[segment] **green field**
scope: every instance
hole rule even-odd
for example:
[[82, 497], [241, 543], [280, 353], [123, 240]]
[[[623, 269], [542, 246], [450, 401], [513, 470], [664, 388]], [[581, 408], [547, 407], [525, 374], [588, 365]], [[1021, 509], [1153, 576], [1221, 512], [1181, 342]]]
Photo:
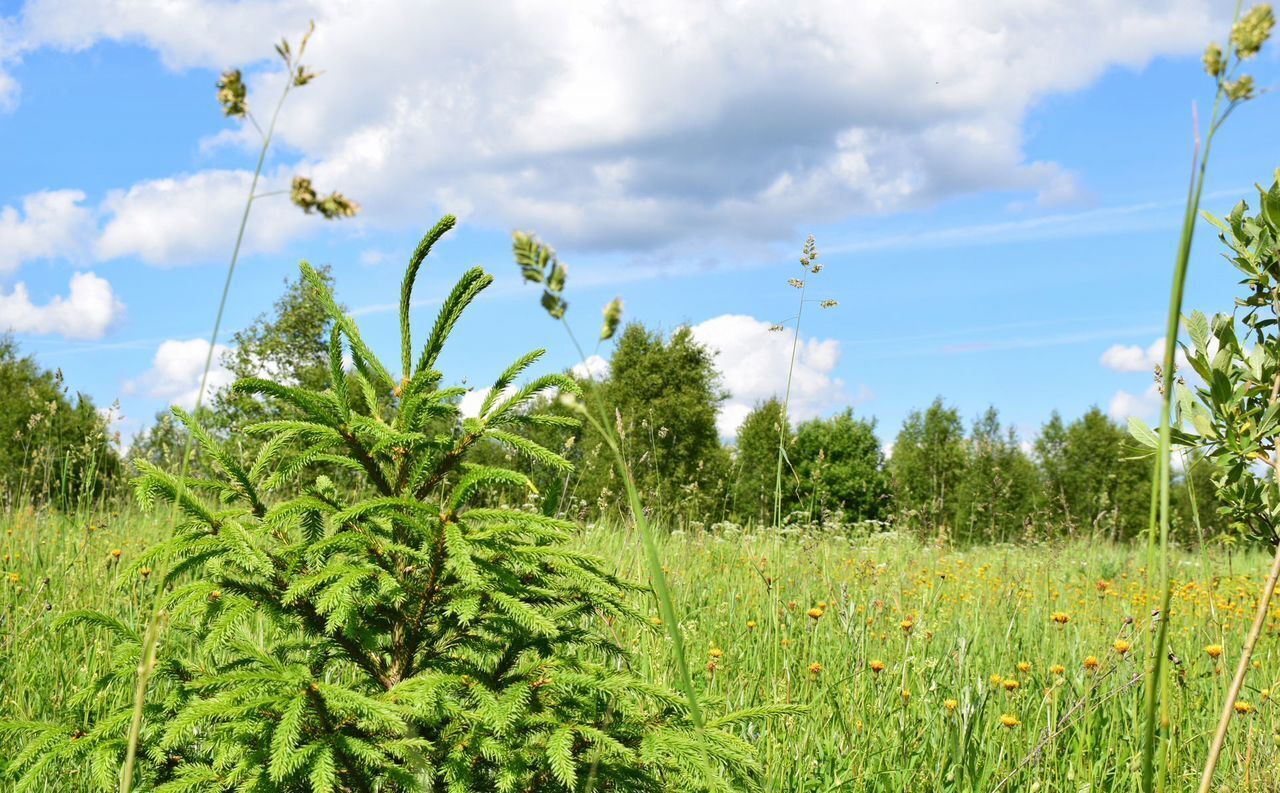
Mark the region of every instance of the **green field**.
[[[751, 725], [742, 734], [760, 747], [766, 791], [958, 790], [1124, 791], [1137, 789], [1142, 666], [1149, 647], [1152, 605], [1138, 551], [1083, 541], [1060, 546], [938, 549], [887, 533], [868, 537], [750, 534], [731, 528], [663, 537], [661, 547], [698, 683], [711, 713], [780, 701], [807, 705], [807, 714]], [[73, 706], [70, 697], [108, 665], [113, 648], [108, 636], [81, 628], [49, 630], [57, 615], [79, 608], [98, 608], [136, 626], [146, 622], [150, 581], [135, 574], [122, 581], [128, 562], [162, 533], [159, 523], [130, 511], [73, 520], [53, 514], [22, 512], [4, 517], [0, 709], [9, 720], [63, 720], [71, 736], [78, 715], [103, 703]], [[1166, 791], [1193, 789], [1265, 568], [1264, 556], [1216, 552], [1175, 557], [1175, 612], [1169, 647], [1178, 659], [1170, 672]], [[1280, 787], [1280, 716], [1268, 690], [1280, 683], [1280, 611], [1273, 611], [1219, 769], [1220, 790], [1270, 791]], [[618, 620], [614, 625], [641, 675], [672, 681], [671, 652], [663, 631]], [[585, 530], [575, 543], [603, 557], [631, 580], [643, 578], [638, 538], [603, 525]], [[85, 790], [71, 770], [46, 782], [45, 791]], [[654, 602], [637, 594], [636, 606], [657, 621]], [[1216, 660], [1209, 654], [1215, 644], [1226, 649]]]

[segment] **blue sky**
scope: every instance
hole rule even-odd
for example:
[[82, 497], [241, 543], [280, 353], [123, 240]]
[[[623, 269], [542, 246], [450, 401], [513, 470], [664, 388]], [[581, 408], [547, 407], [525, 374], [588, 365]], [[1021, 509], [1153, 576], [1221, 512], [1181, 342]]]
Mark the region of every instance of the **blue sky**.
[[[794, 313], [796, 257], [807, 233], [815, 234], [826, 266], [811, 288], [840, 307], [805, 315], [795, 397], [802, 418], [850, 405], [877, 420], [888, 442], [907, 412], [941, 395], [970, 419], [991, 403], [1028, 439], [1055, 408], [1070, 417], [1096, 404], [1118, 416], [1150, 410], [1148, 349], [1160, 333], [1191, 153], [1192, 102], [1206, 115], [1213, 87], [1198, 65], [1204, 42], [1222, 38], [1233, 3], [1095, 3], [1013, 9], [990, 3], [939, 4], [930, 15], [820, 3], [800, 14], [773, 3], [736, 7], [734, 25], [719, 24], [727, 12], [703, 3], [659, 3], [641, 20], [620, 3], [585, 10], [516, 3], [448, 15], [423, 4], [268, 2], [244, 3], [0, 3], [0, 325], [13, 330], [22, 347], [103, 406], [119, 400], [125, 435], [194, 389], [254, 155], [252, 131], [222, 117], [212, 86], [221, 68], [244, 67], [252, 106], [264, 114], [280, 84], [271, 41], [319, 24], [307, 62], [325, 74], [289, 98], [279, 140], [266, 167], [270, 190], [298, 172], [362, 201], [359, 219], [332, 223], [302, 216], [283, 196], [259, 201], [232, 289], [222, 341], [271, 305], [301, 259], [334, 266], [340, 300], [357, 310], [370, 340], [391, 357], [400, 269], [417, 238], [445, 210], [461, 215], [461, 228], [439, 246], [420, 285], [416, 322], [429, 324], [435, 300], [466, 267], [481, 263], [498, 281], [464, 322], [443, 361], [453, 376], [479, 386], [529, 346], [549, 347], [549, 366], [571, 366], [577, 357], [510, 264], [511, 229], [536, 229], [569, 263], [570, 320], [591, 337], [604, 302], [620, 294], [629, 318], [667, 329], [688, 323], [717, 350], [733, 398], [721, 421], [727, 433], [751, 404], [783, 388], [789, 341], [766, 326]], [[1275, 99], [1267, 95], [1239, 109], [1216, 140], [1205, 207], [1223, 213], [1277, 167]], [[1203, 227], [1193, 256], [1187, 307], [1228, 310], [1235, 280]], [[1274, 48], [1249, 65], [1263, 86], [1280, 76]]]

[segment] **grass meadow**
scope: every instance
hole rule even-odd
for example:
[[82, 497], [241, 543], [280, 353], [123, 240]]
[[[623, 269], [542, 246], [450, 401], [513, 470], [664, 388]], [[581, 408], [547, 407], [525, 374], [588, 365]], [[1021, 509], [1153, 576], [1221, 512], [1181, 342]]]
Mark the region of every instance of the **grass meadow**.
[[[722, 527], [708, 532], [660, 534], [660, 547], [700, 693], [719, 710], [784, 702], [805, 705], [805, 714], [742, 728], [745, 737], [759, 746], [767, 791], [1125, 791], [1138, 789], [1142, 667], [1154, 636], [1152, 611], [1157, 600], [1132, 549], [1082, 540], [1063, 545], [939, 549], [893, 533], [859, 537], [747, 531]], [[127, 562], [163, 534], [162, 522], [130, 511], [77, 518], [26, 510], [3, 516], [3, 586], [0, 590], [0, 709], [12, 719], [66, 720], [79, 709], [121, 704], [69, 701], [82, 682], [107, 668], [114, 647], [98, 630], [49, 628], [59, 613], [93, 607], [138, 625], [149, 617], [151, 578], [128, 571]], [[1162, 743], [1165, 791], [1193, 789], [1267, 567], [1266, 556], [1217, 550], [1176, 555], [1167, 706], [1171, 737]], [[1220, 791], [1280, 790], [1280, 715], [1270, 693], [1280, 682], [1280, 610], [1273, 610], [1234, 720], [1217, 777]], [[652, 625], [613, 624], [639, 673], [671, 683], [674, 672], [669, 644], [651, 598], [634, 596]], [[645, 579], [637, 538], [613, 525], [584, 528], [574, 544], [603, 557], [633, 581]], [[47, 781], [46, 791], [71, 793], [84, 789], [72, 769]]]

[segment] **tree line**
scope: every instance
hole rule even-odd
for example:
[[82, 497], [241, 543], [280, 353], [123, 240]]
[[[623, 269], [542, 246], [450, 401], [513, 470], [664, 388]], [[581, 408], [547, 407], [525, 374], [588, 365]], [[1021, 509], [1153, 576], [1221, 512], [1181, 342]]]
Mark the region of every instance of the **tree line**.
[[[1093, 536], [1119, 541], [1134, 539], [1145, 529], [1150, 507], [1151, 458], [1129, 439], [1127, 431], [1095, 407], [1069, 421], [1054, 413], [1029, 444], [1002, 422], [994, 406], [969, 421], [940, 397], [924, 409], [911, 412], [893, 437], [882, 437], [874, 419], [857, 417], [851, 408], [784, 426], [784, 405], [775, 398], [756, 404], [730, 440], [721, 438], [715, 420], [728, 395], [711, 352], [684, 326], [665, 333], [633, 321], [619, 334], [606, 374], [581, 378], [583, 389], [596, 392], [611, 409], [626, 457], [650, 512], [672, 528], [694, 528], [727, 522], [747, 526], [772, 525], [776, 498], [780, 496], [784, 525], [871, 530], [891, 526], [926, 538], [964, 543], [1029, 541], [1062, 536]], [[116, 494], [139, 459], [176, 471], [186, 439], [182, 427], [165, 411], [134, 438], [123, 455], [109, 440], [106, 424], [87, 396], [70, 396], [56, 372], [44, 372], [9, 339], [0, 344], [0, 433], [1, 482], [8, 502], [35, 501], [67, 506]], [[293, 281], [271, 310], [234, 336], [224, 364], [236, 377], [267, 375], [280, 381], [322, 389], [330, 375], [325, 348], [332, 324]], [[601, 437], [590, 430], [545, 426], [536, 440], [575, 462], [570, 475], [551, 473], [497, 445], [482, 452], [524, 469], [539, 486], [538, 508], [585, 522], [613, 519], [622, 507], [622, 488]], [[1208, 467], [1187, 459], [1175, 493], [1175, 535], [1187, 543], [1232, 536], [1232, 526], [1219, 514]], [[201, 412], [204, 425], [252, 456], [255, 441], [236, 429], [284, 410], [252, 397], [226, 391], [213, 394]], [[549, 398], [540, 410], [570, 412]], [[189, 465], [199, 472], [206, 463], [196, 453]], [[780, 489], [776, 474], [781, 442], [783, 466]]]
[[[620, 336], [608, 374], [586, 385], [604, 391], [605, 404], [612, 406], [628, 460], [650, 508], [670, 525], [687, 526], [727, 521], [743, 525], [770, 525], [773, 519], [779, 442], [783, 443], [782, 510], [785, 524], [873, 530], [890, 526], [931, 539], [964, 543], [1033, 541], [1066, 536], [1087, 536], [1127, 542], [1146, 530], [1151, 498], [1152, 457], [1097, 406], [1069, 421], [1054, 413], [1031, 443], [1023, 442], [992, 406], [969, 422], [940, 396], [924, 409], [911, 412], [886, 447], [874, 419], [857, 417], [851, 407], [784, 427], [782, 402], [774, 398], [755, 405], [729, 443], [719, 437], [714, 420], [726, 397], [712, 352], [698, 344], [686, 327], [666, 335], [632, 322]], [[576, 473], [558, 482], [542, 477], [539, 485], [556, 503], [556, 509], [583, 521], [606, 518], [622, 507], [614, 470], [604, 455], [603, 439], [581, 429], [563, 440], [563, 448], [576, 464]], [[1174, 530], [1185, 543], [1219, 539], [1233, 534], [1227, 520], [1219, 515], [1208, 467], [1188, 458], [1174, 492]]]

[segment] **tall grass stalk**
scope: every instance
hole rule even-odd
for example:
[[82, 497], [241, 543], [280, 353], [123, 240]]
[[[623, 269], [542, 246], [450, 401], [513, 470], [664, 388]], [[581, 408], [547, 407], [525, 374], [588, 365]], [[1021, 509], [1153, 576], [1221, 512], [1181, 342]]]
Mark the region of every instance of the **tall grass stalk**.
[[[820, 263], [815, 239], [811, 234], [805, 241], [799, 263], [806, 274], [801, 278], [793, 278], [788, 280], [789, 285], [798, 289], [800, 293], [797, 314], [792, 318], [795, 324], [787, 376], [787, 382], [781, 409], [781, 416], [778, 429], [779, 438], [775, 480], [774, 505], [774, 527], [782, 526], [782, 483], [783, 465], [786, 458], [785, 446], [790, 427], [789, 402], [799, 344], [801, 323], [806, 299], [807, 284], [810, 277], [820, 272], [824, 265]], [[831, 308], [838, 304], [833, 300], [820, 300], [819, 304], [821, 308]], [[770, 330], [782, 330], [786, 322], [773, 326]]]
[[[1152, 484], [1153, 504], [1158, 498], [1158, 509], [1152, 510], [1148, 533], [1147, 576], [1149, 581], [1154, 568], [1157, 525], [1159, 532], [1159, 574], [1161, 598], [1159, 611], [1155, 614], [1157, 635], [1149, 653], [1142, 722], [1143, 748], [1141, 760], [1141, 789], [1146, 793], [1153, 792], [1157, 749], [1157, 713], [1167, 726], [1168, 720], [1166, 697], [1162, 697], [1164, 660], [1170, 616], [1171, 588], [1169, 570], [1169, 549], [1172, 404], [1176, 380], [1175, 363], [1184, 292], [1193, 239], [1214, 136], [1236, 103], [1232, 101], [1223, 108], [1227, 93], [1226, 82], [1218, 77], [1215, 96], [1202, 149], [1196, 120], [1191, 176], [1175, 262], [1167, 316], [1161, 375], [1161, 404], [1156, 465]], [[1239, 19], [1239, 1], [1232, 22]]]
[[796, 317], [785, 390], [782, 405], [779, 432], [778, 452], [776, 466], [774, 502], [774, 527], [780, 527], [782, 522], [782, 479], [786, 440], [789, 428], [789, 402], [800, 335], [800, 329], [808, 278], [801, 280], [799, 305]]
[[[1147, 576], [1149, 580], [1156, 566], [1155, 552], [1157, 525], [1159, 533], [1159, 572], [1161, 603], [1157, 616], [1157, 637], [1149, 655], [1143, 717], [1142, 790], [1148, 793], [1153, 789], [1156, 747], [1156, 718], [1162, 699], [1160, 690], [1171, 599], [1168, 544], [1169, 534], [1171, 435], [1171, 406], [1176, 375], [1174, 371], [1176, 349], [1186, 277], [1194, 231], [1207, 166], [1210, 144], [1215, 126], [1211, 123], [1210, 132], [1205, 138], [1204, 151], [1188, 195], [1175, 265], [1166, 325], [1165, 346], [1162, 364], [1162, 395], [1156, 467], [1153, 479], [1153, 500], [1157, 500], [1158, 507], [1153, 513], [1148, 532]], [[1215, 118], [1218, 104], [1215, 100]]]
[[122, 790], [129, 790], [125, 785], [131, 786], [136, 762], [136, 754], [143, 721], [147, 685], [155, 665], [158, 640], [166, 616], [163, 611], [154, 611], [144, 637], [137, 673], [138, 683], [135, 690], [134, 705], [127, 741], [127, 750], [122, 773]]
[[[241, 251], [246, 229], [257, 194], [257, 190], [281, 109], [295, 83], [291, 75], [287, 75], [284, 86], [265, 130], [253, 122], [262, 134], [262, 143], [240, 221], [210, 336], [192, 415], [198, 415], [205, 399], [211, 367], [230, 289]], [[127, 742], [125, 761], [121, 772], [120, 793], [131, 793], [137, 752], [148, 684], [155, 651], [163, 621], [159, 604], [162, 588], [157, 584], [154, 589], [150, 620], [143, 652], [144, 662], [151, 656], [151, 662], [139, 663], [133, 719]], [[176, 528], [177, 518], [185, 487], [192, 449], [192, 433], [185, 432], [176, 494], [166, 524], [170, 533]], [[298, 51], [298, 58], [305, 52], [306, 37]]]
[[[695, 692], [686, 657], [682, 632], [654, 536], [628, 464], [616, 434], [610, 427], [602, 395], [597, 394], [593, 406], [597, 415], [593, 415], [585, 406], [579, 405], [577, 410], [599, 434], [605, 439], [626, 492], [628, 506], [636, 527], [640, 533], [647, 570], [665, 631], [672, 644], [672, 649], [675, 659], [678, 685], [687, 699], [691, 718], [695, 726], [700, 729], [704, 726], [704, 717]], [[560, 320], [581, 360], [585, 363], [588, 359], [567, 321], [561, 315]], [[588, 380], [595, 381], [588, 367], [586, 371]]]

